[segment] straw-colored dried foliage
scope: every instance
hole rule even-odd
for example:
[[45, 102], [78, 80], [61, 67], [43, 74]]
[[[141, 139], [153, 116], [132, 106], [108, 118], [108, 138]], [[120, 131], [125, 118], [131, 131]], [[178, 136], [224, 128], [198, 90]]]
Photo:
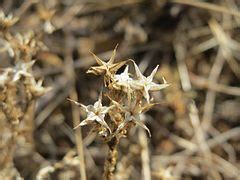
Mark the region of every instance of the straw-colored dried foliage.
[[0, 180], [17, 179], [122, 179], [167, 180], [190, 179], [238, 179], [240, 175], [240, 97], [240, 4], [238, 0], [211, 0], [207, 1], [193, 0], [124, 0], [120, 1], [108, 0], [99, 1], [91, 0], [82, 1], [78, 0], [1, 0], [0, 6]]

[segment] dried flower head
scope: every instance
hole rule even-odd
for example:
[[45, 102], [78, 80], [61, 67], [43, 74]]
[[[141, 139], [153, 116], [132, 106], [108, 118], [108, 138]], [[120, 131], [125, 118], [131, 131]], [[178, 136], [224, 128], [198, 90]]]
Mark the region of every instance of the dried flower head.
[[133, 82], [132, 85], [135, 88], [141, 91], [144, 97], [147, 101], [148, 103], [150, 102], [150, 98], [149, 91], [157, 91], [167, 87], [169, 85], [164, 79], [164, 84], [158, 84], [153, 82], [153, 79], [158, 69], [158, 66], [155, 67], [155, 68], [148, 77], [145, 77], [141, 72], [135, 62], [134, 65], [136, 73], [138, 79]]
[[41, 96], [46, 93], [52, 89], [51, 87], [43, 87], [43, 79], [41, 79], [37, 81], [33, 78], [30, 78], [29, 88], [31, 93], [34, 97], [38, 97]]
[[[154, 75], [157, 73], [158, 65], [147, 78], [142, 74], [134, 61], [130, 60], [117, 63], [113, 63], [116, 55], [116, 46], [110, 59], [108, 62], [104, 62], [94, 54], [92, 53], [99, 66], [95, 66], [90, 68], [86, 73], [92, 73], [96, 75], [103, 75], [105, 80], [104, 84], [106, 88], [106, 94], [110, 101], [110, 106], [103, 106], [101, 102], [102, 96], [100, 96], [98, 101], [94, 105], [90, 105], [86, 106], [81, 104], [74, 101], [77, 105], [81, 106], [87, 113], [87, 118], [82, 121], [77, 127], [89, 124], [93, 122], [97, 122], [99, 124], [103, 127], [109, 130], [110, 134], [109, 135], [110, 139], [114, 137], [118, 137], [119, 138], [123, 135], [121, 131], [128, 131], [132, 124], [136, 124], [142, 127], [147, 130], [150, 136], [150, 131], [146, 126], [141, 118], [142, 114], [148, 110], [157, 103], [150, 103], [150, 96], [149, 91], [155, 91], [160, 90], [170, 85], [164, 80], [164, 84], [158, 84], [153, 82]], [[134, 76], [130, 77], [129, 70], [129, 65], [127, 65], [122, 73], [117, 74], [118, 69], [128, 62], [133, 62], [134, 68], [135, 68], [136, 78]], [[108, 122], [112, 125], [108, 125], [105, 120], [105, 116], [108, 112], [110, 118]]]
[[127, 65], [124, 71], [122, 71], [124, 72], [120, 74], [116, 74], [113, 79], [114, 80], [114, 84], [116, 89], [121, 89], [122, 87], [123, 91], [127, 92], [131, 90], [130, 85], [131, 87], [131, 82], [132, 84], [133, 80], [129, 75], [128, 69], [129, 71], [129, 66]]
[[96, 61], [99, 66], [95, 66], [90, 68], [87, 72], [87, 73], [91, 73], [97, 75], [104, 75], [105, 84], [106, 82], [110, 83], [110, 82], [120, 67], [121, 68], [125, 63], [126, 65], [127, 61], [117, 62], [119, 63], [114, 63], [115, 58], [116, 56], [116, 52], [117, 46], [116, 46], [109, 61], [107, 62], [106, 62], [102, 60], [93, 53], [92, 54], [94, 57]]
[[155, 104], [150, 104], [142, 105], [142, 104], [141, 100], [140, 103], [137, 99], [133, 98], [135, 99], [129, 103], [131, 104], [125, 105], [123, 105], [115, 101], [109, 97], [116, 108], [120, 109], [123, 114], [123, 121], [120, 123], [119, 124], [117, 128], [116, 133], [118, 133], [125, 128], [128, 124], [133, 122], [134, 123], [145, 129], [149, 134], [150, 137], [151, 135], [150, 131], [143, 122], [143, 119], [141, 119], [141, 116], [143, 112], [145, 112], [153, 106]]
[[[103, 128], [107, 129], [111, 134], [111, 130], [108, 125], [105, 121], [105, 117], [108, 112], [113, 106], [107, 107], [102, 105], [102, 95], [100, 95], [98, 101], [95, 102], [94, 105], [90, 105], [86, 106], [73, 100], [69, 99], [69, 100], [73, 102], [77, 105], [84, 109], [84, 110], [87, 114], [87, 116], [75, 129], [79, 127], [80, 126], [82, 126], [94, 123], [100, 124]], [[102, 132], [102, 129], [101, 130]]]
[[12, 26], [13, 25], [18, 21], [18, 18], [17, 17], [13, 17], [13, 16], [12, 14], [6, 15], [5, 14], [3, 11], [0, 11], [0, 30], [5, 30]]
[[13, 77], [13, 81], [17, 81], [22, 77], [32, 77], [31, 71], [32, 67], [35, 62], [36, 61], [31, 61], [26, 63], [21, 61], [18, 61], [13, 69], [13, 73], [14, 73]]
[[37, 40], [35, 34], [31, 31], [24, 34], [21, 34], [17, 33], [14, 38], [11, 38], [9, 42], [10, 42], [12, 48], [14, 53], [13, 56], [17, 59], [22, 59], [25, 61], [30, 61], [33, 55], [34, 56], [39, 50], [43, 50], [47, 48], [46, 47], [41, 41]]
[[[136, 64], [131, 60], [124, 61], [117, 63], [113, 63], [116, 55], [116, 46], [109, 61], [105, 62], [92, 53], [99, 66], [95, 66], [90, 68], [86, 73], [92, 73], [96, 75], [102, 75], [104, 78], [104, 87], [105, 85], [104, 93], [109, 100], [109, 105], [102, 105], [102, 95], [100, 95], [98, 101], [91, 105], [86, 106], [72, 100], [71, 101], [81, 107], [87, 112], [87, 116], [75, 129], [81, 126], [94, 123], [101, 126], [94, 126], [99, 135], [103, 135], [104, 141], [108, 144], [109, 148], [108, 158], [106, 159], [104, 175], [106, 179], [112, 179], [116, 163], [117, 146], [121, 137], [124, 137], [129, 130], [136, 125], [138, 125], [146, 130], [151, 137], [150, 131], [144, 123], [143, 118], [143, 113], [144, 113], [157, 103], [150, 103], [150, 91], [158, 91], [170, 85], [164, 80], [164, 84], [158, 84], [153, 82], [154, 75], [157, 73], [158, 66], [154, 69], [150, 75], [146, 77], [142, 74]], [[129, 69], [129, 65], [127, 65], [122, 73], [117, 74], [117, 71], [128, 62], [133, 62], [136, 74], [130, 76]]]

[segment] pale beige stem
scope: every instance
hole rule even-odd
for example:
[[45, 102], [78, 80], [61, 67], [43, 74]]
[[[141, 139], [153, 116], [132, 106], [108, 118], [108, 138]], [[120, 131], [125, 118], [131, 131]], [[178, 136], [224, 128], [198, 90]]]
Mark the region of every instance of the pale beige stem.
[[112, 140], [108, 142], [108, 148], [109, 146], [108, 155], [105, 161], [104, 170], [104, 179], [107, 180], [114, 180], [114, 173], [116, 166], [118, 155], [118, 153], [117, 148], [119, 140], [114, 137], [113, 139], [112, 137]]
[[[78, 155], [80, 163], [79, 170], [80, 170], [81, 180], [85, 180], [87, 179], [86, 172], [84, 157], [84, 148], [82, 136], [81, 127], [79, 127], [79, 128], [75, 130], [75, 134], [77, 150]], [[70, 47], [70, 44], [67, 44], [68, 47], [66, 49], [66, 70], [65, 72], [67, 76], [72, 83], [73, 89], [71, 93], [70, 94], [70, 98], [73, 100], [78, 100], [77, 93], [75, 87], [75, 73], [73, 64], [73, 60], [71, 56], [71, 51], [69, 47]], [[73, 125], [75, 127], [80, 124], [80, 116], [79, 109], [77, 106], [73, 105], [72, 106]], [[67, 42], [72, 42], [70, 35], [69, 37], [68, 35]]]

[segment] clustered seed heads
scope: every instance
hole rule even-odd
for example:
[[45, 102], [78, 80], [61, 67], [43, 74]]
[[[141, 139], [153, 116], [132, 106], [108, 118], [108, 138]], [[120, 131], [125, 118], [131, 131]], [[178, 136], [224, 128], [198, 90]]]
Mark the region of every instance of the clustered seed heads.
[[47, 92], [49, 89], [42, 86], [42, 80], [37, 81], [33, 76], [31, 73], [32, 67], [34, 61], [27, 63], [21, 62], [19, 61], [13, 68], [9, 68], [1, 69], [0, 72], [0, 104], [2, 111], [0, 111], [0, 114], [3, 113], [6, 119], [10, 120], [11, 125], [12, 124], [18, 124], [23, 116], [26, 107], [22, 105], [22, 102], [31, 102], [31, 101]]
[[[5, 47], [9, 54], [14, 60], [13, 66], [5, 68], [0, 68], [0, 104], [2, 111], [0, 109], [0, 113], [4, 113], [5, 115], [7, 119], [11, 119], [14, 122], [19, 122], [19, 118], [24, 114], [24, 107], [22, 106], [23, 102], [31, 102], [31, 101], [47, 92], [51, 88], [46, 88], [42, 86], [42, 80], [36, 80], [32, 73], [32, 67], [36, 61], [33, 58], [37, 51], [44, 48], [44, 44], [35, 39], [32, 31], [23, 35], [19, 34], [12, 34], [7, 31], [1, 31], [2, 33], [0, 37], [3, 42], [5, 42]], [[10, 15], [6, 16], [1, 10], [0, 12], [0, 23], [1, 25], [9, 21], [9, 27], [15, 23], [17, 19]], [[14, 21], [11, 24], [10, 21]]]
[[40, 50], [45, 50], [47, 49], [45, 45], [40, 41], [36, 39], [36, 34], [35, 36], [34, 32], [31, 31], [24, 34], [17, 33], [16, 35], [12, 36], [12, 35], [8, 33], [4, 34], [5, 41], [4, 39], [4, 41], [6, 49], [7, 50], [10, 57], [12, 57], [16, 59], [21, 59], [25, 61], [30, 61], [33, 56]]
[[[158, 69], [158, 65], [147, 78], [141, 72], [136, 64], [133, 60], [128, 60], [120, 62], [114, 63], [116, 55], [116, 48], [115, 48], [109, 61], [105, 62], [98, 57], [92, 53], [98, 65], [90, 68], [87, 72], [96, 75], [102, 75], [104, 79], [104, 89], [100, 94], [98, 101], [91, 105], [86, 106], [72, 100], [71, 101], [78, 105], [87, 113], [87, 117], [76, 127], [92, 124], [95, 131], [100, 135], [105, 138], [109, 141], [114, 138], [118, 139], [123, 136], [125, 136], [129, 129], [135, 125], [138, 125], [147, 130], [150, 136], [150, 132], [144, 123], [142, 118], [142, 113], [147, 111], [156, 104], [151, 98], [150, 91], [158, 91], [170, 85], [163, 78], [163, 84], [158, 84], [152, 81]], [[105, 96], [109, 100], [109, 105], [102, 105], [102, 98], [103, 91]], [[129, 74], [129, 63], [133, 63], [135, 71], [135, 75]], [[116, 72], [124, 65], [126, 66], [123, 72], [119, 74]]]
[[[0, 41], [2, 42], [1, 53], [7, 51], [12, 60], [8, 63], [8, 67], [0, 68], [0, 125], [1, 129], [0, 140], [0, 146], [5, 147], [6, 151], [1, 151], [2, 155], [0, 158], [0, 174], [6, 174], [6, 177], [13, 177], [9, 179], [14, 179], [19, 176], [16, 172], [13, 163], [13, 157], [15, 153], [16, 146], [23, 147], [27, 144], [33, 147], [33, 126], [34, 108], [36, 104], [35, 100], [39, 97], [51, 89], [42, 86], [43, 79], [36, 79], [33, 75], [33, 66], [35, 62], [33, 58], [39, 50], [43, 49], [44, 45], [40, 42], [32, 32], [21, 35], [20, 33], [14, 34], [7, 30], [18, 20], [11, 15], [6, 16], [3, 12], [0, 11]], [[14, 173], [10, 176], [7, 172], [8, 167]], [[24, 141], [18, 141], [21, 137]]]
[[18, 20], [18, 18], [12, 16], [12, 14], [6, 15], [5, 16], [4, 12], [0, 11], [0, 41], [2, 45], [0, 48], [0, 52], [2, 52], [7, 51], [10, 57], [18, 60], [19, 59], [26, 62], [27, 61], [31, 61], [33, 56], [40, 50], [45, 50], [48, 48], [38, 39], [39, 37], [32, 31], [30, 31], [23, 34], [18, 33], [12, 34], [9, 30]]

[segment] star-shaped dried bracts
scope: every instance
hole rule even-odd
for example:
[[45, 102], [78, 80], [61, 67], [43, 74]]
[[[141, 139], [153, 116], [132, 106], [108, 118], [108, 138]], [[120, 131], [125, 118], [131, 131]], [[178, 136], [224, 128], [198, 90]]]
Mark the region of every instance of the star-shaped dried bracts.
[[128, 69], [129, 69], [128, 65], [127, 65], [123, 73], [119, 74], [115, 74], [114, 79], [113, 77], [113, 82], [114, 88], [118, 89], [122, 89], [124, 91], [128, 93], [131, 92], [131, 87], [130, 87], [133, 80], [130, 76], [129, 78], [129, 74]]
[[156, 66], [154, 70], [152, 72], [148, 77], [146, 77], [142, 74], [137, 65], [133, 62], [134, 64], [135, 69], [138, 80], [136, 80], [131, 84], [133, 88], [137, 89], [141, 91], [145, 99], [146, 99], [149, 104], [150, 100], [150, 96], [149, 91], [155, 91], [160, 90], [170, 85], [163, 79], [164, 80], [164, 84], [158, 84], [153, 82], [153, 78], [156, 73], [158, 69], [158, 66]]
[[129, 85], [132, 81], [133, 80], [130, 76], [129, 78], [129, 71], [128, 73], [129, 66], [127, 65], [123, 72], [124, 73], [118, 74], [117, 73], [114, 77], [114, 79], [119, 86], [125, 86], [125, 87]]
[[[35, 61], [25, 62], [18, 61], [14, 68], [5, 68], [1, 73], [1, 68], [0, 71], [0, 88], [4, 87], [7, 83], [15, 84], [19, 83], [23, 83], [28, 90], [31, 94], [31, 96], [38, 97], [44, 94], [50, 90], [52, 89], [49, 87], [44, 87], [42, 86], [43, 80], [39, 80], [37, 81], [33, 76], [31, 72], [32, 71], [32, 67]], [[22, 79], [23, 77], [23, 81], [19, 81]]]
[[142, 106], [141, 103], [136, 101], [137, 100], [132, 101], [130, 105], [128, 106], [124, 106], [119, 103], [115, 101], [109, 97], [109, 98], [115, 106], [116, 107], [120, 109], [124, 114], [124, 121], [121, 122], [118, 126], [117, 131], [116, 129], [116, 134], [126, 126], [129, 122], [133, 122], [138, 125], [145, 129], [148, 133], [150, 137], [151, 135], [150, 131], [141, 119], [141, 115], [148, 110], [153, 106], [156, 104], [147, 104]]
[[69, 100], [73, 102], [77, 105], [83, 108], [86, 113], [87, 113], [87, 117], [77, 126], [73, 129], [79, 128], [77, 127], [82, 126], [90, 124], [94, 122], [98, 123], [99, 124], [103, 127], [109, 130], [110, 134], [111, 132], [111, 130], [108, 125], [104, 120], [105, 116], [113, 106], [107, 107], [102, 105], [102, 99], [100, 94], [98, 101], [95, 102], [94, 105], [90, 105], [86, 106], [73, 100], [69, 99]]
[[0, 30], [4, 30], [10, 27], [15, 24], [18, 20], [18, 19], [17, 17], [13, 17], [13, 16], [12, 14], [6, 15], [5, 15], [3, 11], [0, 10]]
[[14, 72], [13, 81], [17, 81], [22, 77], [32, 77], [31, 71], [32, 67], [35, 62], [36, 61], [32, 61], [25, 63], [20, 61], [18, 62], [17, 63], [13, 70]]
[[126, 64], [127, 61], [123, 61], [116, 63], [114, 63], [115, 58], [116, 56], [116, 52], [117, 46], [116, 46], [109, 61], [107, 62], [106, 62], [102, 60], [93, 53], [92, 54], [94, 57], [96, 61], [99, 66], [95, 66], [90, 68], [87, 72], [88, 73], [92, 73], [96, 75], [106, 75], [106, 76], [111, 78], [117, 71], [120, 68], [125, 64]]
[[41, 96], [52, 89], [51, 87], [43, 87], [43, 80], [41, 79], [37, 81], [33, 78], [31, 78], [29, 83], [29, 87], [30, 91], [33, 96], [37, 97]]
[[9, 49], [8, 52], [11, 57], [15, 57], [17, 59], [21, 59], [26, 62], [30, 61], [35, 54], [40, 50], [45, 50], [48, 48], [39, 40], [38, 39], [36, 35], [33, 31], [30, 31], [23, 34], [18, 33], [13, 37], [15, 38], [9, 37], [8, 38], [10, 51]]

